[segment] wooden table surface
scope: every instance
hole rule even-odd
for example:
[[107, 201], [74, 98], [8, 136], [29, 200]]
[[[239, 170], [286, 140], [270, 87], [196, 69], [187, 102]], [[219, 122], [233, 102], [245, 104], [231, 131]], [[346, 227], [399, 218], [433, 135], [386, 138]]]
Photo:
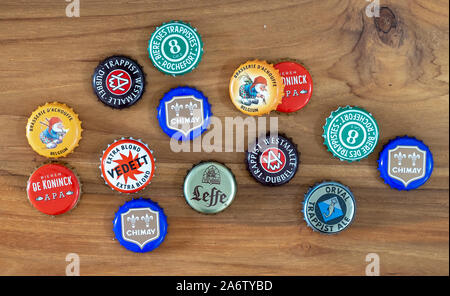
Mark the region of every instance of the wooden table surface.
[[[281, 1], [119, 1], [81, 0], [81, 17], [67, 18], [65, 11], [67, 3], [62, 0], [1, 0], [0, 7], [0, 275], [65, 275], [67, 253], [79, 254], [81, 275], [365, 275], [367, 253], [378, 253], [381, 275], [449, 275], [449, 4], [446, 0], [382, 1], [381, 18], [366, 17], [365, 8], [370, 3], [363, 0]], [[209, 97], [214, 115], [220, 118], [241, 116], [228, 97], [229, 77], [238, 65], [251, 58], [273, 60], [287, 58], [301, 60], [312, 73], [315, 88], [312, 100], [306, 108], [292, 115], [277, 114], [280, 131], [293, 138], [301, 152], [301, 166], [295, 178], [287, 185], [276, 188], [262, 187], [245, 170], [244, 153], [171, 153], [168, 137], [158, 126], [155, 108], [166, 91], [180, 85], [195, 86]], [[98, 168], [100, 154], [107, 144], [122, 136], [142, 138], [152, 148], [157, 159], [156, 177], [141, 195], [153, 199], [163, 207], [168, 217], [169, 229], [165, 242], [153, 252], [140, 254], [127, 251], [114, 238], [112, 223], [115, 211], [131, 197], [113, 192], [102, 181]], [[80, 116], [84, 130], [80, 146], [64, 160], [79, 172], [84, 193], [78, 207], [68, 214], [53, 218], [39, 213], [28, 202], [25, 190], [27, 179], [35, 167], [47, 161], [31, 149], [24, 135], [27, 118], [38, 105], [55, 100], [69, 104]], [[322, 144], [322, 126], [327, 116], [340, 105], [358, 105], [373, 113], [380, 126], [381, 138], [375, 152], [362, 162], [350, 164], [334, 159]], [[192, 73], [176, 78], [163, 75], [151, 65], [146, 49], [148, 40], [155, 27], [170, 20], [184, 20], [199, 29], [205, 45], [205, 52], [199, 67]], [[391, 138], [406, 134], [421, 139], [431, 148], [435, 161], [433, 176], [423, 187], [410, 192], [400, 192], [385, 185], [377, 172], [377, 156], [383, 145]], [[303, 221], [300, 211], [303, 195], [311, 185], [322, 180], [336, 180], [349, 186], [355, 195], [358, 209], [354, 224], [346, 231], [335, 236], [327, 236], [312, 232]], [[186, 171], [194, 164], [205, 159], [213, 159], [226, 163], [236, 175], [238, 186], [237, 199], [225, 212], [210, 216], [195, 213], [185, 202], [181, 188]], [[93, 71], [100, 60], [115, 53], [134, 57], [144, 68], [148, 81], [145, 94], [137, 105], [121, 111], [105, 107], [94, 96], [90, 82]]]

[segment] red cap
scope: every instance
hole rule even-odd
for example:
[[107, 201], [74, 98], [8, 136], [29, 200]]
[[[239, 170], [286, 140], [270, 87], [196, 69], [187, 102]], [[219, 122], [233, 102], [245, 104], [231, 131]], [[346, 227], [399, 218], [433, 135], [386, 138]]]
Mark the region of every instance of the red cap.
[[274, 67], [279, 70], [280, 75], [282, 76], [285, 87], [284, 88], [284, 96], [282, 99], [282, 103], [277, 106], [277, 111], [288, 113], [297, 111], [304, 107], [309, 101], [312, 95], [313, 89], [313, 82], [310, 73], [300, 64], [293, 62], [282, 62], [275, 65]]
[[60, 164], [45, 164], [37, 169], [30, 177], [27, 184], [27, 195], [32, 205], [41, 212], [48, 215], [59, 215], [67, 212], [74, 208], [79, 200], [80, 196], [80, 184], [78, 179], [74, 173], [68, 168]]

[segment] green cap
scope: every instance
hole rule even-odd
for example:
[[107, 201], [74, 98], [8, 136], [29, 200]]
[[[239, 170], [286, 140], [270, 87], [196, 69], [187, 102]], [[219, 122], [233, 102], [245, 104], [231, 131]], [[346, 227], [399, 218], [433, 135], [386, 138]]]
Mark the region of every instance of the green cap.
[[201, 162], [193, 167], [188, 173], [184, 181], [183, 191], [187, 203], [196, 211], [207, 214], [214, 214], [222, 211], [228, 207], [233, 201], [235, 197], [237, 189], [237, 185], [233, 173], [225, 165], [215, 162]]
[[371, 114], [363, 109], [356, 107], [347, 106], [345, 107], [340, 107], [335, 111], [326, 119], [326, 123], [324, 127], [324, 144], [333, 155], [338, 158], [349, 162], [358, 161], [367, 157], [375, 148], [378, 142], [379, 136], [379, 129], [377, 123]]
[[195, 28], [191, 27], [189, 24], [179, 21], [171, 21], [173, 22], [166, 23], [155, 29], [150, 38], [148, 49], [151, 61], [158, 70], [168, 75], [177, 76], [190, 72], [197, 66], [201, 59], [203, 52], [203, 44], [200, 35]]

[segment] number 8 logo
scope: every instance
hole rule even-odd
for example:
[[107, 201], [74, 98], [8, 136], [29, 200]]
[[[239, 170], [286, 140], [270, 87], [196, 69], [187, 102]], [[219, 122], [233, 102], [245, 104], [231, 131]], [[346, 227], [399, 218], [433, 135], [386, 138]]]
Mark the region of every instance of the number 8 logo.
[[173, 39], [168, 42], [168, 43], [170, 47], [170, 51], [172, 54], [176, 54], [180, 52], [181, 51], [181, 47], [178, 45], [178, 41], [175, 39]]
[[356, 142], [356, 138], [358, 138], [359, 134], [356, 130], [351, 130], [348, 132], [348, 136], [346, 140], [349, 144], [355, 144]]

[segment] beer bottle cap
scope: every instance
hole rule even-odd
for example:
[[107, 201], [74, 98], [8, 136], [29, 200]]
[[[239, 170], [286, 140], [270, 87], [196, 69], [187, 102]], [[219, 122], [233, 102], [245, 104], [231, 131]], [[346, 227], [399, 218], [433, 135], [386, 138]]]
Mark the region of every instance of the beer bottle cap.
[[224, 165], [220, 163], [212, 161], [202, 162], [196, 165], [190, 170], [185, 178], [184, 183], [183, 190], [186, 201], [193, 209], [201, 213], [208, 214], [213, 214], [218, 213], [226, 209], [234, 200], [237, 190], [237, 186], [235, 178], [232, 172]]
[[150, 38], [149, 43], [148, 50], [150, 58], [153, 64], [157, 69], [165, 74], [174, 76], [183, 75], [190, 72], [195, 69], [201, 60], [203, 53], [203, 45], [200, 34], [190, 24], [179, 21], [172, 21], [163, 24], [155, 29]]
[[277, 107], [277, 111], [288, 113], [294, 112], [299, 110], [307, 104], [311, 98], [313, 90], [313, 82], [310, 74], [301, 64], [291, 61], [284, 61], [273, 66], [278, 70], [283, 79], [284, 87], [284, 96], [281, 103]]
[[65, 104], [54, 102], [38, 107], [31, 115], [28, 120], [26, 128], [26, 134], [28, 142], [34, 151], [43, 156], [50, 158], [57, 158], [66, 156], [72, 152], [78, 145], [82, 134], [81, 122], [75, 112]]
[[153, 177], [155, 169], [155, 160], [151, 150], [140, 139], [135, 139], [131, 138], [122, 138], [109, 145], [100, 158], [100, 165], [101, 175], [105, 182], [112, 189], [124, 193], [135, 193], [144, 189], [150, 182]]
[[358, 161], [367, 157], [374, 151], [379, 139], [379, 129], [377, 123], [372, 114], [361, 108], [355, 107], [347, 106], [345, 107], [340, 107], [335, 111], [326, 119], [326, 123], [323, 128], [324, 130], [324, 144], [333, 155], [341, 160], [345, 160], [349, 162]]
[[314, 186], [305, 194], [305, 198], [303, 208], [304, 219], [309, 227], [310, 227], [315, 231], [326, 234], [335, 234], [340, 232], [347, 228], [352, 222], [354, 218], [356, 210], [356, 203], [353, 195], [349, 188], [337, 182], [323, 182]]
[[418, 188], [426, 182], [431, 176], [433, 169], [433, 157], [428, 147], [421, 141], [411, 137], [405, 136], [403, 137], [398, 137], [388, 142], [384, 147], [380, 154], [378, 161], [378, 168], [381, 178], [391, 187], [400, 190], [409, 190]]
[[116, 238], [122, 246], [131, 251], [141, 253], [151, 251], [160, 246], [164, 240], [167, 233], [168, 224], [167, 223], [167, 219], [162, 208], [156, 203], [148, 199], [143, 199], [142, 197], [127, 202], [121, 206], [115, 216], [113, 223], [113, 228]]
[[229, 86], [229, 91], [231, 100], [236, 107], [243, 113], [254, 116], [266, 114], [276, 109], [281, 102], [283, 95], [284, 86], [282, 78], [279, 71], [265, 61], [253, 60], [245, 63], [239, 66], [232, 75]]
[[58, 215], [63, 214], [73, 209], [77, 204], [80, 198], [81, 192], [80, 183], [76, 174], [70, 169], [62, 164], [54, 163], [49, 163], [41, 166], [34, 171], [29, 178], [27, 184], [27, 195], [30, 202], [36, 209], [45, 214], [50, 215]]
[[104, 104], [113, 108], [120, 109], [132, 106], [134, 104], [142, 97], [145, 89], [145, 76], [140, 65], [132, 59], [124, 56], [111, 56], [102, 61], [96, 68], [92, 77], [92, 83], [94, 92], [100, 101]]
[[164, 95], [157, 108], [158, 120], [163, 131], [169, 136], [178, 140], [191, 140], [200, 135], [207, 130], [212, 115], [211, 111], [211, 107], [206, 96], [201, 92], [193, 88], [185, 86], [172, 89]]
[[291, 139], [283, 135], [267, 133], [267, 135], [260, 137], [251, 145], [250, 145], [246, 154], [246, 159], [247, 169], [256, 180], [262, 184], [268, 186], [278, 186], [288, 183], [296, 174], [300, 163], [298, 150], [296, 144], [293, 143]]

